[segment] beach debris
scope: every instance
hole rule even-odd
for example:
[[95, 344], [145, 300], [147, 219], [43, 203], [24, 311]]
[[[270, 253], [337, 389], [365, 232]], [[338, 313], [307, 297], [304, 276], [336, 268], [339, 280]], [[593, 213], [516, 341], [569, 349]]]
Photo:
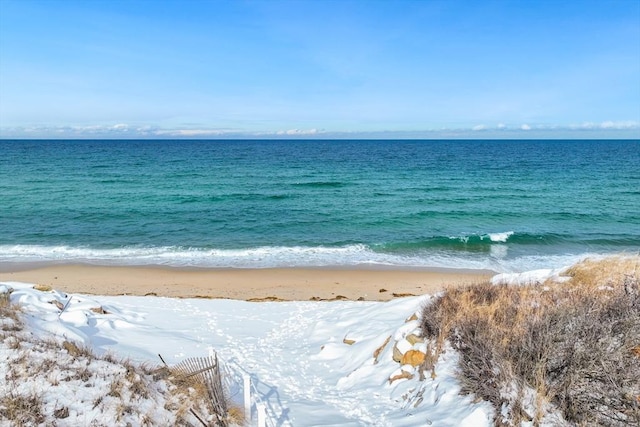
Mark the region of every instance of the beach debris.
[[416, 296], [415, 294], [411, 293], [392, 293], [392, 296], [395, 298], [400, 298], [407, 297]]
[[51, 285], [41, 284], [37, 284], [33, 286], [33, 289], [43, 292], [49, 292], [53, 290], [53, 289]]
[[267, 296], [265, 297], [259, 297], [247, 299], [248, 302], [280, 302], [287, 301], [277, 296]]

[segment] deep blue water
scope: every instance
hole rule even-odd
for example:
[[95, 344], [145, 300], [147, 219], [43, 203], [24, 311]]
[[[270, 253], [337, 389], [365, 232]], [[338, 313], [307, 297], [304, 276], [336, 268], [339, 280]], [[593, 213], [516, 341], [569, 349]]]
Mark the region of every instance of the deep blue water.
[[425, 267], [482, 268], [506, 271], [559, 266], [585, 255], [639, 251], [640, 238], [640, 141], [222, 141], [4, 141], [0, 141], [0, 262], [47, 261], [230, 267], [301, 266], [373, 264]]

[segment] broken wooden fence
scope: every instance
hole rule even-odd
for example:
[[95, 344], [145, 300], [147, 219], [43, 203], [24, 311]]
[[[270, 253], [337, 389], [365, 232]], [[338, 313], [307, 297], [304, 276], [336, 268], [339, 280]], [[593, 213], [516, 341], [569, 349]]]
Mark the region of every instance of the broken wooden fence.
[[[189, 358], [176, 365], [170, 369], [177, 381], [195, 385], [200, 385], [205, 387], [209, 399], [210, 409], [216, 418], [214, 426], [228, 427], [227, 413], [228, 415], [227, 401], [222, 383], [220, 368], [218, 361], [217, 354], [213, 353], [207, 357], [199, 357]], [[205, 425], [198, 415], [194, 413], [195, 416]]]

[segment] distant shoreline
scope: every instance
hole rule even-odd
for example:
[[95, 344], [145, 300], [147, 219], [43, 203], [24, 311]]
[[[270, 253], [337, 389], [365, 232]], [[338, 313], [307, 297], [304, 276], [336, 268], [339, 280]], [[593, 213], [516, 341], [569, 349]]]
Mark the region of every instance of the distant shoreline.
[[254, 301], [294, 301], [346, 299], [351, 300], [386, 301], [397, 297], [437, 293], [445, 288], [486, 280], [493, 276], [494, 272], [483, 270], [384, 268], [379, 266], [345, 267], [236, 269], [177, 268], [160, 266], [108, 266], [65, 264], [41, 266], [14, 264], [10, 266], [5, 265], [0, 272], [0, 282], [12, 281], [48, 285], [59, 291], [100, 295], [129, 295], [186, 298], [221, 298]]

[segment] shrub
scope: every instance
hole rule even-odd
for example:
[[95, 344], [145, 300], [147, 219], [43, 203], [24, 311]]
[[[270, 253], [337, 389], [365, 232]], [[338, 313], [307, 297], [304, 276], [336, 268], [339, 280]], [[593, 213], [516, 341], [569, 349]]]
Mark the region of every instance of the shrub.
[[609, 259], [588, 262], [570, 269], [571, 280], [564, 284], [547, 284], [543, 286], [510, 286], [485, 283], [449, 290], [422, 310], [421, 325], [425, 336], [434, 339], [435, 358], [442, 350], [444, 341], [448, 340], [461, 354], [459, 372], [463, 392], [472, 393], [492, 403], [501, 416], [496, 419], [497, 425], [532, 421], [538, 425], [549, 412], [551, 405], [560, 411], [566, 422], [583, 425], [640, 425], [640, 287], [636, 268], [637, 258], [632, 263], [627, 259]]

